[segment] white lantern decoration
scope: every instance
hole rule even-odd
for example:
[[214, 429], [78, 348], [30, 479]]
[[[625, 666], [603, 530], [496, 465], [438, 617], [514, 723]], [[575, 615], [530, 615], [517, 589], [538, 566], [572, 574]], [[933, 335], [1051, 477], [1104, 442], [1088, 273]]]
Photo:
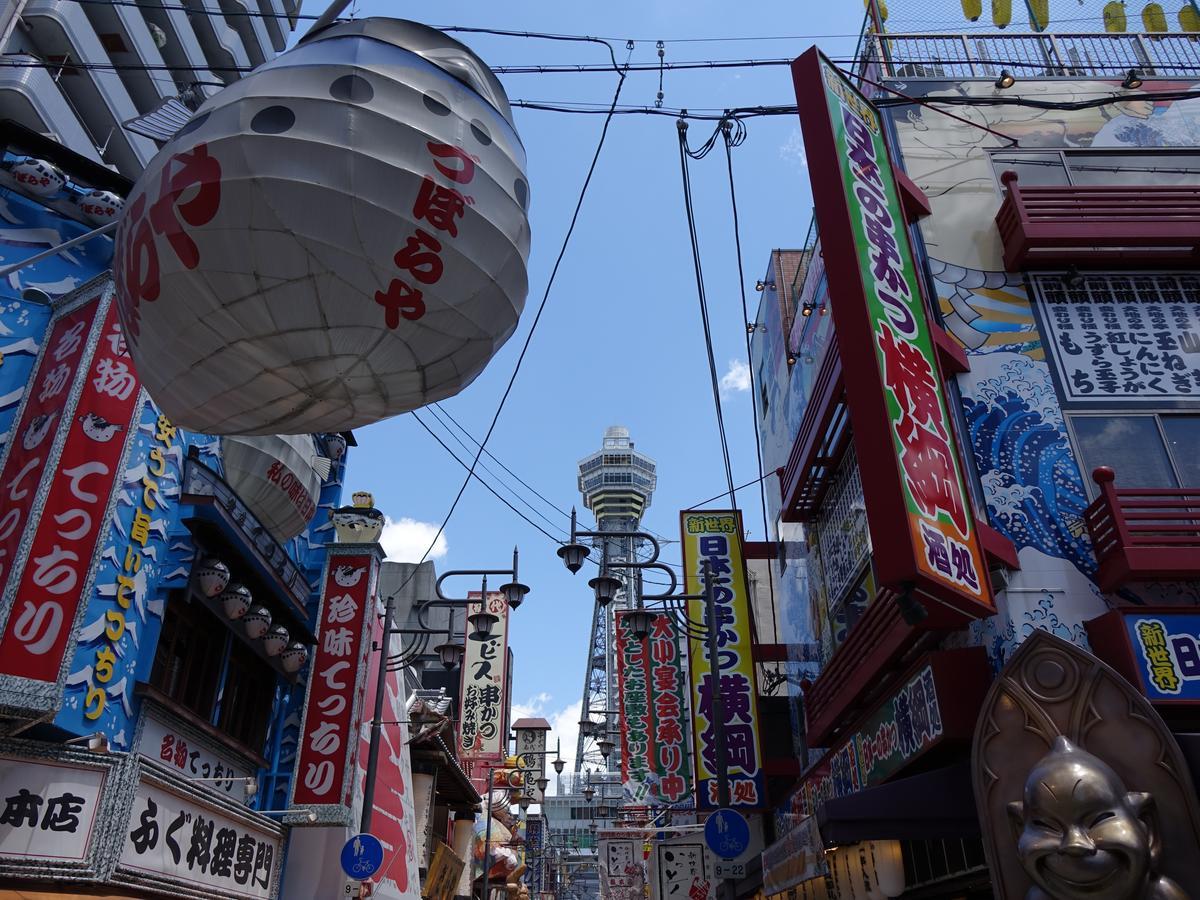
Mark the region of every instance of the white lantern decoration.
[[40, 197], [50, 197], [60, 192], [66, 185], [66, 177], [57, 167], [46, 161], [30, 157], [27, 157], [12, 164], [9, 171], [11, 177], [22, 190]]
[[244, 618], [252, 605], [252, 595], [248, 588], [240, 584], [230, 584], [219, 596], [223, 610], [228, 618], [235, 621]]
[[385, 17], [333, 23], [210, 98], [147, 166], [131, 193], [118, 233], [114, 266], [119, 308], [139, 375], [166, 415], [188, 429], [215, 434], [343, 432], [456, 394], [476, 377], [514, 330], [525, 302], [530, 237], [525, 157], [503, 89], [486, 64], [461, 43], [428, 26]]
[[280, 655], [288, 645], [291, 639], [288, 630], [280, 624], [273, 624], [262, 638], [264, 652], [271, 657]]
[[285, 541], [301, 533], [315, 515], [323, 476], [329, 472], [330, 461], [318, 454], [312, 435], [271, 435], [267, 436], [234, 436], [222, 438], [221, 445], [226, 480], [255, 516], [278, 541]]
[[870, 842], [869, 847], [874, 867], [875, 879], [881, 893], [888, 898], [898, 897], [904, 893], [906, 886], [901, 843], [895, 840]]
[[292, 642], [280, 653], [280, 661], [284, 671], [290, 674], [294, 674], [300, 670], [308, 659], [308, 650], [306, 646], [298, 642]]
[[259, 605], [252, 608], [242, 619], [247, 635], [253, 640], [259, 639], [265, 635], [270, 627], [272, 619], [270, 612], [266, 607]]
[[851, 861], [851, 854], [846, 848], [839, 848], [832, 856], [832, 863], [835, 887], [840, 900], [866, 900], [861, 895], [861, 891], [856, 890], [855, 881], [852, 870]]
[[124, 207], [124, 200], [118, 195], [110, 191], [102, 190], [90, 190], [73, 196], [72, 201], [75, 206], [88, 221], [97, 226], [107, 225], [119, 218]]
[[856, 890], [868, 900], [886, 900], [885, 896], [879, 888], [875, 875], [874, 868], [869, 846], [865, 841], [852, 848], [854, 859], [853, 867]]
[[193, 576], [201, 592], [205, 597], [214, 598], [221, 594], [229, 584], [230, 578], [230, 572], [227, 565], [221, 560], [210, 557], [201, 561], [194, 569]]

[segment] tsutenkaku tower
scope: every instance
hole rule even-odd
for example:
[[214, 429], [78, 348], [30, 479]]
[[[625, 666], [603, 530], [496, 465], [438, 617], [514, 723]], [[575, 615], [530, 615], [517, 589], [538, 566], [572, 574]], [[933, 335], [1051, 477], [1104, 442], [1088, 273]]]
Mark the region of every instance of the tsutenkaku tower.
[[[605, 430], [602, 447], [579, 462], [578, 485], [585, 507], [591, 511], [596, 521], [596, 532], [638, 531], [644, 510], [650, 505], [656, 484], [656, 464], [651, 458], [637, 451], [626, 427], [612, 426]], [[610, 573], [621, 579], [624, 585], [609, 607], [594, 606], [582, 698], [582, 717], [591, 711], [593, 720], [615, 729], [618, 717], [600, 714], [606, 710], [614, 710], [616, 701], [616, 661], [613, 643], [615, 611], [629, 608], [636, 599], [637, 581], [636, 572], [621, 565], [636, 558], [640, 543], [630, 538], [594, 538], [593, 545], [598, 552], [592, 558], [598, 561], [607, 552]], [[586, 737], [581, 733], [578, 740], [575, 766], [577, 775], [586, 766], [594, 770], [619, 770], [619, 746], [605, 763], [596, 745], [596, 738]]]

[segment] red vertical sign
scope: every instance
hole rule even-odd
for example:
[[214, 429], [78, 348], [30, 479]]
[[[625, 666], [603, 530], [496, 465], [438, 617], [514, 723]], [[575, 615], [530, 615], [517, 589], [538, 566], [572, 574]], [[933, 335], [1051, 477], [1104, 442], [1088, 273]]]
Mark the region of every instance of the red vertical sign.
[[[141, 388], [125, 344], [115, 307], [110, 304], [68, 431], [67, 436], [14, 598], [7, 629], [0, 643], [0, 674], [56, 683], [105, 520], [108, 503], [122, 459], [130, 424]], [[111, 640], [118, 641], [125, 628], [124, 618], [111, 611], [105, 626]], [[135, 519], [131, 536], [146, 541], [151, 522], [147, 515], [144, 522]]]
[[366, 677], [364, 657], [370, 645], [378, 557], [355, 545], [354, 552], [342, 553], [335, 544], [330, 550], [318, 620], [316, 653], [311, 665], [293, 788], [292, 806], [343, 806], [348, 819], [354, 764]]
[[78, 369], [87, 347], [89, 334], [99, 299], [98, 295], [55, 320], [46, 339], [42, 356], [30, 379], [24, 408], [10, 435], [8, 456], [0, 473], [0, 574], [0, 594], [12, 569], [16, 552], [60, 426]]

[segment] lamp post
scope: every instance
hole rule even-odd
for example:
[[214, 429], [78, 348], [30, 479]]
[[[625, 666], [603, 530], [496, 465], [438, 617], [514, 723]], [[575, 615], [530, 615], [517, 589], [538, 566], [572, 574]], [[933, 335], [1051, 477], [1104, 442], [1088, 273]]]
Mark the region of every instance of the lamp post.
[[[570, 571], [577, 572], [591, 551], [578, 541], [578, 537], [617, 536], [646, 540], [654, 549], [648, 560], [627, 562], [624, 566], [637, 570], [652, 569], [662, 572], [668, 577], [667, 591], [652, 595], [638, 594], [637, 611], [644, 610], [643, 600], [661, 601], [680, 629], [690, 638], [705, 641], [709, 664], [709, 676], [715, 749], [718, 802], [721, 807], [728, 807], [731, 801], [727, 739], [724, 715], [724, 700], [720, 687], [720, 669], [715, 594], [711, 564], [707, 559], [702, 562], [702, 594], [675, 594], [678, 583], [671, 568], [658, 561], [660, 547], [654, 536], [644, 532], [594, 532], [577, 530], [574, 511], [572, 517], [571, 539], [556, 552]], [[589, 583], [596, 595], [596, 602], [603, 606], [611, 601], [610, 585], [602, 579], [592, 579]], [[703, 601], [705, 621], [698, 623], [687, 616], [686, 601]], [[642, 641], [652, 625], [651, 613], [635, 622], [637, 638]], [[723, 900], [733, 900], [733, 884], [731, 879], [721, 879], [719, 893]], [[601, 561], [601, 576], [606, 575], [607, 557]], [[585, 715], [587, 726], [594, 730], [595, 724]]]
[[[510, 609], [517, 609], [530, 589], [518, 580], [519, 551], [514, 547], [512, 568], [507, 570], [451, 570], [441, 575], [435, 584], [436, 598], [415, 605], [418, 627], [414, 629], [392, 627], [395, 614], [395, 595], [385, 598], [384, 622], [380, 650], [383, 655], [377, 676], [360, 826], [360, 833], [369, 833], [372, 818], [383, 720], [383, 707], [387, 674], [410, 666], [425, 653], [431, 636], [440, 633], [447, 634], [447, 641], [435, 648], [443, 665], [451, 669], [461, 663], [465, 651], [462, 644], [456, 641], [452, 610], [461, 608], [468, 612], [465, 618], [463, 641], [473, 632], [467, 632], [467, 626], [474, 629], [473, 634], [487, 637], [498, 620], [495, 615], [486, 611], [487, 574], [511, 576], [511, 581], [500, 587]], [[473, 599], [448, 597], [442, 593], [441, 585], [447, 578], [477, 575], [482, 577], [481, 610], [469, 613]], [[449, 621], [445, 629], [432, 628], [424, 622], [426, 610], [434, 607], [451, 609]], [[396, 654], [389, 654], [391, 637], [396, 634], [413, 636], [413, 642]]]

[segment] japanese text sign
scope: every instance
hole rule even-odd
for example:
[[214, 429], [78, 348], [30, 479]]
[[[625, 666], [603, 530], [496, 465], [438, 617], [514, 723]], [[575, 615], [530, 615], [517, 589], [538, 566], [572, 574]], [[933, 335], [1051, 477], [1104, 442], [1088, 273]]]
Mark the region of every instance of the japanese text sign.
[[1081, 286], [1066, 285], [1060, 277], [1036, 279], [1038, 307], [1062, 384], [1065, 401], [1070, 404], [1111, 406], [1171, 404], [1200, 398], [1200, 280], [1193, 276], [1112, 276], [1085, 280]]
[[684, 674], [677, 629], [668, 614], [654, 616], [648, 637], [640, 641], [635, 639], [629, 627], [628, 612], [617, 612], [615, 622], [617, 671], [621, 725], [621, 763], [627, 801], [637, 805], [672, 805], [691, 802], [689, 753], [687, 739], [688, 706], [684, 686]]
[[[12, 614], [0, 646], [0, 673], [49, 683], [57, 682], [82, 596], [91, 586], [92, 563], [107, 517], [108, 503], [126, 447], [129, 426], [138, 403], [140, 386], [127, 351], [114, 305], [105, 310], [100, 338], [93, 355], [34, 537], [13, 598]], [[112, 643], [119, 641], [126, 628], [124, 609], [114, 608], [106, 613], [105, 632]], [[102, 708], [104, 691], [98, 687], [96, 703]]]
[[118, 866], [118, 880], [147, 876], [204, 890], [217, 897], [270, 898], [277, 895], [281, 860], [282, 840], [280, 836], [216, 806], [210, 806], [142, 780], [135, 795]]
[[714, 809], [718, 807], [716, 740], [712, 711], [714, 686], [723, 698], [731, 804], [735, 807], [757, 808], [766, 802], [764, 775], [759, 744], [756, 678], [752, 654], [753, 635], [743, 553], [741, 515], [736, 511], [681, 512], [681, 528], [686, 594], [700, 594], [703, 590], [702, 564], [710, 563], [717, 622], [708, 622], [702, 601], [689, 601], [690, 618], [705, 621], [705, 628], [716, 628], [720, 685], [712, 685], [708, 649], [704, 638], [688, 637], [697, 809]]
[[358, 548], [353, 552], [339, 552], [338, 545], [331, 546], [319, 614], [316, 651], [309, 669], [308, 687], [292, 791], [292, 806], [317, 806], [318, 816], [327, 821], [319, 807], [342, 807], [330, 812], [334, 820], [349, 822], [351, 782], [358, 745], [358, 727], [363, 705], [364, 656], [370, 648], [369, 630], [374, 619], [374, 599], [378, 570], [378, 556]]
[[1134, 662], [1141, 680], [1141, 685], [1147, 697], [1152, 700], [1200, 700], [1200, 614], [1186, 614], [1163, 613], [1150, 615], [1126, 615], [1124, 621], [1133, 651]]
[[75, 377], [86, 352], [100, 297], [93, 297], [55, 320], [44, 342], [42, 355], [30, 379], [20, 419], [14, 424], [7, 446], [8, 453], [0, 472], [0, 576], [1, 592], [14, 567], [16, 554], [55, 442], [55, 436], [69, 416], [67, 407]]
[[203, 779], [204, 784], [239, 801], [245, 796], [245, 780], [255, 774], [246, 764], [236, 764], [228, 758], [216, 754], [189, 733], [170, 723], [146, 714], [142, 727], [138, 744], [140, 754], [175, 770], [182, 778]]
[[[479, 640], [468, 633], [462, 675], [459, 746], [461, 758], [472, 761], [503, 759], [506, 743], [503, 725], [506, 684], [508, 607], [503, 595], [498, 592], [488, 592], [486, 610], [497, 616], [498, 620], [487, 639]], [[467, 608], [467, 616], [481, 611], [480, 592], [470, 592], [467, 597], [474, 600]], [[481, 768], [473, 778], [479, 791], [485, 790], [486, 776]]]
[[[829, 282], [853, 431], [859, 453], [878, 578], [885, 587], [910, 582], [968, 615], [983, 616], [994, 611], [970, 498], [959, 460], [955, 435], [906, 228], [905, 218], [878, 111], [815, 47], [792, 64]], [[899, 521], [908, 526], [897, 533]]]
[[86, 860], [97, 821], [98, 808], [107, 773], [102, 770], [59, 763], [37, 762], [0, 756], [0, 800], [4, 805], [0, 817], [0, 858], [43, 859], [61, 862]]
[[658, 875], [658, 900], [705, 900], [709, 894], [710, 882], [704, 845], [697, 843], [656, 843], [655, 865]]

